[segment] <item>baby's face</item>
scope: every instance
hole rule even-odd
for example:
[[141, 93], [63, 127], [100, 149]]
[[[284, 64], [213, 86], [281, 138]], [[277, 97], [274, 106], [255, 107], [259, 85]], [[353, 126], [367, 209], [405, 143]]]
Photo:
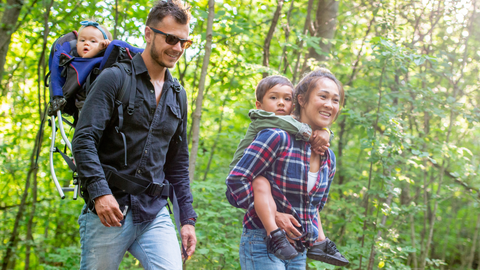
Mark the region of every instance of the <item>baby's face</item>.
[[267, 91], [264, 96], [262, 102], [257, 101], [256, 104], [257, 109], [261, 109], [269, 112], [273, 112], [277, 115], [290, 115], [292, 111], [293, 107], [293, 90], [290, 86], [284, 85], [276, 85]]
[[[105, 40], [101, 31], [95, 27], [91, 26], [87, 26], [81, 30], [78, 36], [76, 48], [79, 55], [79, 56], [83, 58], [88, 52], [93, 51], [97, 51], [95, 54], [99, 52], [100, 50], [99, 46], [99, 42]], [[91, 57], [95, 55], [89, 54]]]

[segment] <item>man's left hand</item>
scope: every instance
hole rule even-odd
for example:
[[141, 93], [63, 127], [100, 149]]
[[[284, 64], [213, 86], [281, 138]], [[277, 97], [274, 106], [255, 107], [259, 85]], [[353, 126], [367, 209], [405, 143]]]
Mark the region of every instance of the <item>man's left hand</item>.
[[[183, 225], [181, 229], [182, 243], [186, 250], [188, 257], [187, 259], [191, 257], [193, 254], [195, 250], [196, 246], [196, 241], [197, 243], [195, 232], [195, 227], [191, 225]], [[184, 256], [182, 251], [182, 253], [182, 259], [185, 259], [183, 258]]]

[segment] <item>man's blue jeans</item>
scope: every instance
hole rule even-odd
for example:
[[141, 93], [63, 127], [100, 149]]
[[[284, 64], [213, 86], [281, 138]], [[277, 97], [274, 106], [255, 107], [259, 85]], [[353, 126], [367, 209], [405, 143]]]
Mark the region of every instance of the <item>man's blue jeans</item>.
[[280, 269], [293, 270], [306, 270], [306, 251], [300, 254], [292, 260], [281, 260], [272, 254], [268, 254], [266, 245], [264, 239], [266, 235], [266, 231], [263, 229], [248, 229], [244, 228], [241, 239], [239, 252], [240, 256], [240, 262], [242, 270], [276, 270]]
[[91, 270], [118, 269], [119, 266], [127, 250], [136, 258], [140, 261], [144, 269], [182, 269], [182, 265], [180, 249], [176, 234], [175, 228], [172, 222], [166, 207], [164, 207], [157, 215], [153, 221], [137, 225], [133, 225], [131, 212], [127, 213], [125, 223], [120, 227], [105, 227], [100, 221], [97, 215], [89, 210], [83, 211], [78, 220], [80, 227], [81, 246], [82, 252], [80, 269]]

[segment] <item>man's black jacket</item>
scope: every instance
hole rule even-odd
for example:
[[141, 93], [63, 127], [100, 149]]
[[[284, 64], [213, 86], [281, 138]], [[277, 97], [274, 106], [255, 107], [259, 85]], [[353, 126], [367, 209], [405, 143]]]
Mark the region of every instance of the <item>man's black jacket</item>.
[[[122, 136], [114, 130], [118, 123], [115, 102], [118, 93], [122, 86], [127, 74], [119, 78], [118, 71], [114, 72], [113, 68], [105, 69], [96, 79], [88, 95], [80, 115], [73, 140], [73, 151], [79, 177], [84, 188], [91, 200], [103, 195], [114, 193], [121, 209], [129, 205], [135, 224], [153, 220], [157, 214], [167, 203], [165, 198], [149, 196], [145, 194], [135, 195], [125, 194], [118, 196], [118, 191], [108, 185], [102, 167], [102, 163], [116, 168], [118, 172], [161, 183], [166, 179], [174, 186], [181, 212], [180, 220], [182, 224], [190, 218], [197, 218], [192, 206], [193, 199], [190, 191], [188, 165], [188, 148], [186, 136], [187, 114], [186, 109], [188, 105], [182, 104], [185, 109], [182, 113], [179, 101], [186, 100], [185, 90], [175, 81], [168, 70], [166, 70], [165, 81], [160, 100], [157, 107], [154, 88], [144, 62], [139, 53], [132, 60], [135, 68], [136, 80], [136, 91], [134, 112], [130, 116], [125, 110], [124, 115], [123, 131], [126, 137], [127, 149], [127, 166], [124, 166], [124, 147]], [[173, 142], [172, 138], [178, 128], [182, 138], [177, 148], [172, 146]], [[177, 149], [176, 153], [168, 153], [169, 149]], [[185, 95], [182, 100], [177, 95]]]

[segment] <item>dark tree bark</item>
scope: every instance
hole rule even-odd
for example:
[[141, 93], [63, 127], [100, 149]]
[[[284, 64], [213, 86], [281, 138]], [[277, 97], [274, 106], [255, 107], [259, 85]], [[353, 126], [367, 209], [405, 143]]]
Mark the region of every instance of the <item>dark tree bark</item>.
[[[287, 22], [284, 27], [285, 37], [285, 43], [288, 43], [288, 38], [289, 40], [291, 30], [290, 29], [290, 24], [291, 14], [294, 7], [294, 0], [292, 0], [291, 3], [290, 7], [287, 13]], [[282, 55], [282, 57], [281, 57], [278, 69], [279, 71], [281, 70], [282, 62], [283, 61], [284, 66], [283, 73], [285, 74], [287, 73], [288, 65], [287, 50], [287, 46], [286, 44], [283, 48]]]
[[[302, 39], [299, 39], [298, 44], [299, 49], [296, 52], [296, 59], [292, 82], [294, 84], [296, 83], [297, 77], [299, 72], [300, 58], [302, 54], [302, 50], [303, 46], [304, 43]], [[307, 14], [302, 34], [306, 35], [308, 34], [308, 30], [309, 26], [311, 23], [311, 12], [313, 5], [314, 0], [309, 0], [307, 6]]]
[[[264, 42], [263, 51], [264, 55], [263, 64], [265, 67], [269, 67], [270, 46], [271, 41], [276, 28], [277, 23], [281, 13], [282, 6], [284, 1], [282, 0], [278, 0], [277, 3], [277, 7], [273, 17], [272, 20], [269, 31], [266, 37]], [[267, 77], [268, 76], [268, 72], [264, 72], [263, 74], [263, 78]]]
[[316, 17], [314, 24], [315, 29], [311, 29], [315, 31], [312, 35], [323, 38], [322, 39], [319, 44], [322, 51], [324, 54], [320, 54], [314, 48], [310, 48], [308, 58], [314, 58], [318, 61], [323, 61], [327, 60], [326, 54], [330, 53], [331, 44], [328, 40], [333, 38], [335, 34], [337, 21], [336, 19], [338, 13], [339, 1], [331, 0], [319, 0], [317, 8]]
[[[6, 62], [6, 57], [9, 50], [10, 40], [11, 42], [11, 36], [15, 29], [18, 19], [21, 10], [23, 5], [24, 4], [22, 0], [7, 0], [6, 6], [0, 23], [0, 37], [3, 37], [0, 40], [0, 86], [2, 81], [4, 71], [4, 67]], [[1, 95], [6, 95], [5, 90], [4, 88]]]
[[117, 35], [118, 19], [118, 4], [119, 0], [115, 0], [115, 13], [114, 30], [113, 39], [117, 39]]

